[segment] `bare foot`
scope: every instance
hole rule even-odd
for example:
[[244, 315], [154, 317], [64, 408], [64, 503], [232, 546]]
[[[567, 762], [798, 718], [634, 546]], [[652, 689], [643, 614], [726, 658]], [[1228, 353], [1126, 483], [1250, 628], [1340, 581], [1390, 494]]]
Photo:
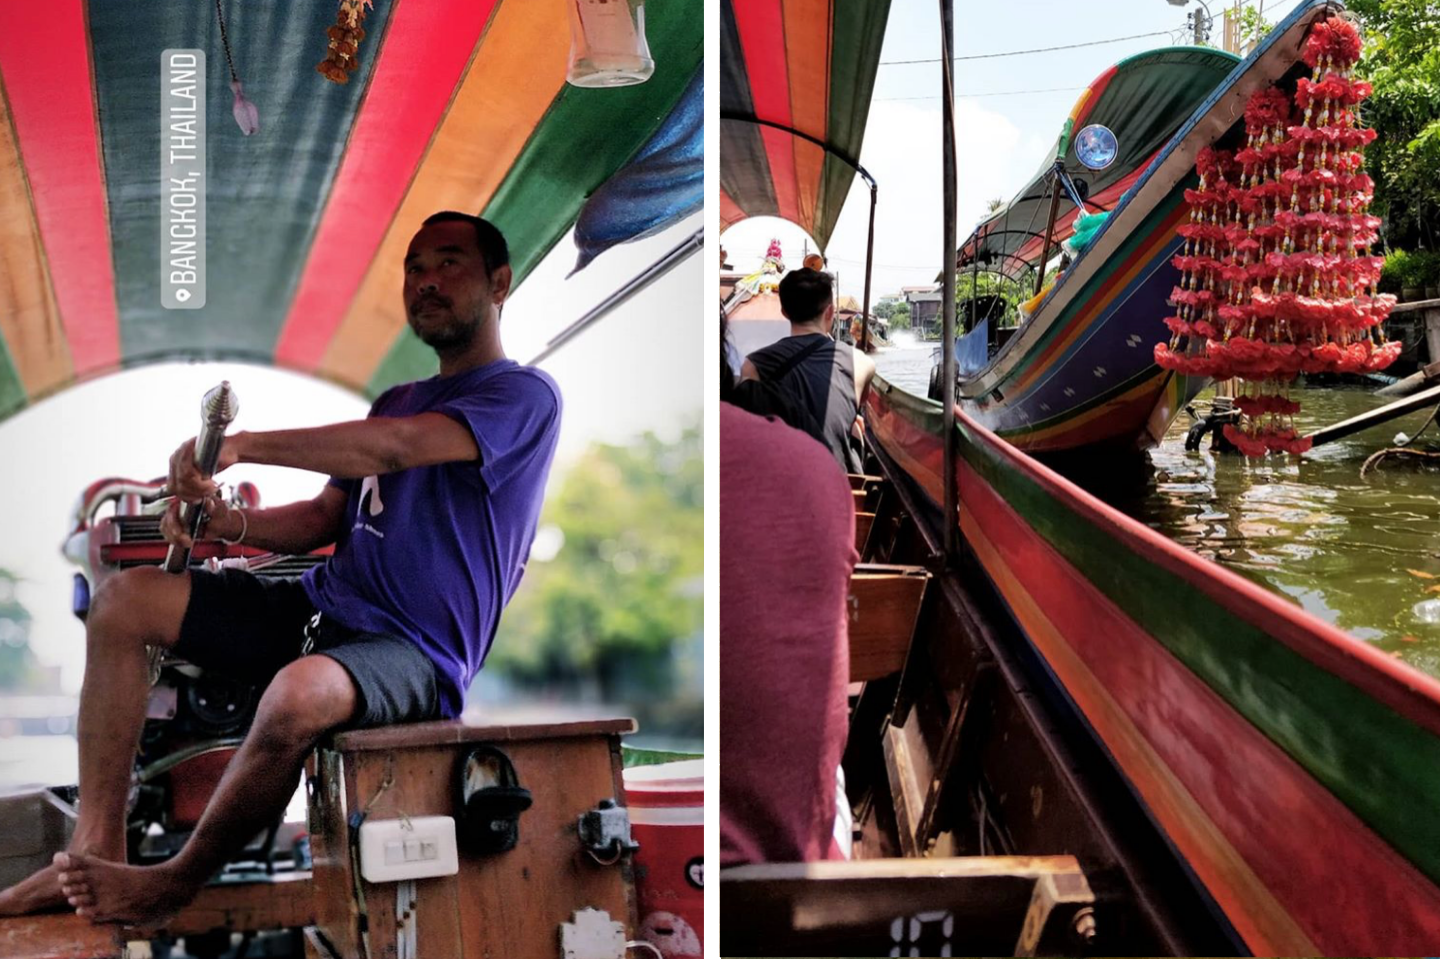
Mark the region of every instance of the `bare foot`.
[[171, 863], [150, 867], [141, 867], [106, 861], [95, 856], [77, 853], [58, 853], [55, 858], [62, 891], [77, 914], [97, 923], [119, 923], [124, 925], [146, 927], [158, 925], [192, 901], [203, 884], [177, 871]]
[[60, 869], [52, 863], [20, 882], [0, 892], [0, 917], [24, 915], [67, 908], [67, 898], [61, 888], [59, 877]]

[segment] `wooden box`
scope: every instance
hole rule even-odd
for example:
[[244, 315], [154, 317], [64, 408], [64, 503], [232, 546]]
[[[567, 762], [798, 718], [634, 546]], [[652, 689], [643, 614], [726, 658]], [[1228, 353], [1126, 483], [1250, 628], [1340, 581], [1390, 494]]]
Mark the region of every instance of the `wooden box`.
[[[342, 733], [317, 753], [309, 800], [318, 935], [311, 937], [311, 948], [329, 950], [334, 959], [361, 957], [362, 900], [371, 958], [378, 959], [417, 957], [455, 959], [555, 959], [560, 953], [560, 926], [586, 907], [602, 910], [632, 934], [636, 924], [632, 868], [628, 855], [612, 865], [601, 865], [581, 846], [576, 820], [606, 798], [624, 802], [619, 736], [635, 730], [632, 719], [537, 725], [467, 725], [457, 720]], [[510, 757], [521, 785], [533, 793], [533, 806], [519, 817], [519, 845], [507, 852], [480, 857], [461, 851], [458, 875], [414, 881], [413, 931], [397, 929], [397, 899], [406, 883], [368, 883], [353, 872], [347, 817], [366, 809], [371, 820], [437, 815], [458, 816], [457, 781], [466, 751], [482, 744], [496, 747]]]

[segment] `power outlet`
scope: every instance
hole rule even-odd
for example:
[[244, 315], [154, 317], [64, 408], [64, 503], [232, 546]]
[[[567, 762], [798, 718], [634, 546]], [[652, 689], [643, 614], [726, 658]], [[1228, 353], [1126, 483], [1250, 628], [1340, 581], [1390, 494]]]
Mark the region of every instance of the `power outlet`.
[[362, 824], [359, 833], [361, 876], [368, 882], [379, 883], [454, 875], [459, 871], [454, 818], [447, 816], [430, 816], [405, 819], [371, 820]]

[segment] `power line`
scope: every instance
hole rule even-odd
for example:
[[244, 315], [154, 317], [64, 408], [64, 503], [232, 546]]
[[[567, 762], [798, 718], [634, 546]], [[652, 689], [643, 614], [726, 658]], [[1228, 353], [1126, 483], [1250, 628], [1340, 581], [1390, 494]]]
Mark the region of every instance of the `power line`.
[[[1085, 87], [1067, 87], [1063, 88], [1052, 88], [995, 92], [975, 94], [957, 94], [955, 99], [972, 99], [1011, 96], [1057, 92], [1071, 92], [1086, 89]], [[872, 98], [877, 102], [928, 100], [940, 99], [939, 95], [932, 96]]]
[[[953, 57], [953, 61], [962, 61], [979, 60], [1050, 52], [1102, 45], [1155, 36], [1167, 35], [1172, 31], [1156, 31], [1135, 35], [1073, 44], [986, 54]], [[941, 62], [941, 58], [895, 61], [880, 61], [879, 66], [936, 63]]]

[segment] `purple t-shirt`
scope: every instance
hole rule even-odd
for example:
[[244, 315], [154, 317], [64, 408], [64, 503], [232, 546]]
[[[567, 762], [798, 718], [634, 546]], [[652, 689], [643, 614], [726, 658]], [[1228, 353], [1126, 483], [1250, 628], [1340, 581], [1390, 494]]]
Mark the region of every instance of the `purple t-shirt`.
[[557, 386], [546, 373], [504, 359], [462, 373], [397, 386], [380, 395], [369, 416], [405, 417], [427, 412], [442, 412], [469, 428], [481, 453], [479, 462], [453, 462], [358, 479], [333, 479], [329, 482], [348, 492], [347, 515], [332, 558], [304, 574], [304, 586], [317, 609], [352, 629], [407, 637], [417, 643], [436, 665], [441, 712], [447, 718], [461, 713], [466, 689], [488, 653], [503, 608], [521, 580], [536, 528], [560, 426], [561, 401]]

